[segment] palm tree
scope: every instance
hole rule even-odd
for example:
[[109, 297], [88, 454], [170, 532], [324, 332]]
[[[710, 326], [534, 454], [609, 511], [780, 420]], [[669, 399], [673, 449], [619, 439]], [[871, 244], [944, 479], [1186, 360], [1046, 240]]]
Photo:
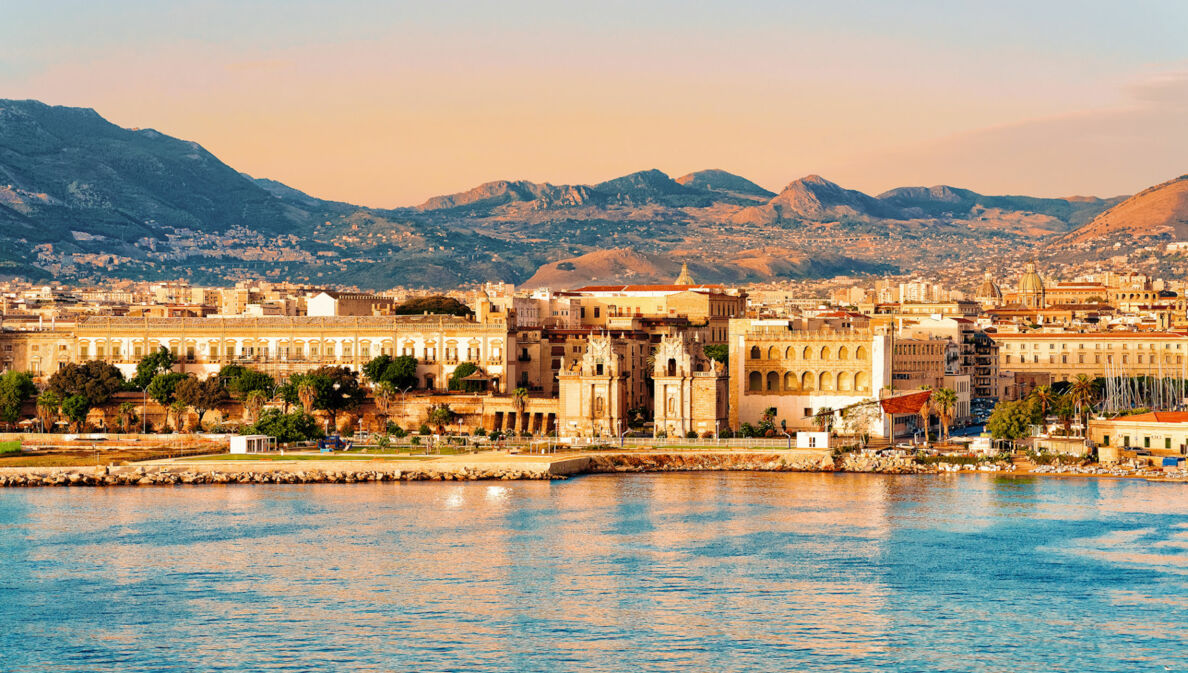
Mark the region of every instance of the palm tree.
[[40, 394], [36, 403], [36, 411], [38, 418], [42, 424], [43, 432], [48, 432], [53, 430], [54, 424], [59, 415], [62, 400], [60, 396], [51, 391], [47, 391]]
[[394, 402], [397, 392], [391, 382], [387, 381], [382, 381], [374, 387], [373, 393], [376, 406], [384, 422], [381, 424], [381, 428], [386, 431], [388, 418], [392, 403]]
[[1097, 394], [1096, 382], [1087, 375], [1081, 374], [1076, 377], [1069, 390], [1068, 396], [1082, 422], [1082, 428], [1085, 424], [1085, 417], [1096, 402]]
[[777, 408], [773, 406], [764, 409], [762, 413], [761, 421], [764, 423], [772, 423], [778, 412]]
[[184, 418], [188, 411], [188, 405], [178, 399], [167, 407], [167, 416], [172, 414], [175, 432], [183, 432]]
[[310, 380], [302, 380], [297, 386], [297, 391], [298, 397], [301, 402], [303, 409], [306, 414], [312, 414], [313, 406], [317, 396], [317, 389]]
[[1030, 397], [1039, 408], [1041, 419], [1041, 423], [1045, 421], [1048, 415], [1048, 411], [1052, 409], [1056, 401], [1056, 397], [1050, 386], [1042, 385], [1033, 390]]
[[252, 424], [256, 423], [259, 419], [260, 414], [267, 401], [267, 394], [261, 390], [253, 390], [244, 398], [244, 407], [248, 414], [249, 420]]
[[955, 391], [947, 388], [940, 388], [933, 393], [931, 402], [940, 420], [942, 428], [943, 438], [947, 440], [949, 437], [949, 427], [956, 413], [957, 397]]
[[429, 410], [427, 418], [428, 423], [437, 427], [438, 434], [444, 433], [444, 427], [454, 420], [455, 414], [448, 404], [441, 404], [433, 407]]
[[835, 419], [835, 410], [827, 406], [822, 406], [814, 415], [814, 420], [816, 424], [822, 432], [832, 432]]
[[526, 429], [525, 416], [525, 412], [528, 395], [528, 390], [523, 387], [517, 387], [512, 394], [512, 404], [517, 414], [517, 417], [519, 429], [518, 434], [522, 435]]
[[933, 400], [934, 393], [924, 400], [918, 412], [918, 414], [924, 434], [924, 443], [927, 447], [929, 443], [929, 429], [931, 417], [933, 410]]
[[135, 415], [136, 404], [127, 401], [120, 404], [117, 413], [117, 418], [121, 432], [127, 433], [129, 429], [131, 422]]

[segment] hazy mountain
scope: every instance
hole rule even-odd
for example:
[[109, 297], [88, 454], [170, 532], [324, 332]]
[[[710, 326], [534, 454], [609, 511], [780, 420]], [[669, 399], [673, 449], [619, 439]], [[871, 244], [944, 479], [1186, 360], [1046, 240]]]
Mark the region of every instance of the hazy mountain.
[[1188, 240], [1188, 174], [1145, 190], [1125, 200], [1100, 214], [1062, 239], [1059, 243], [1068, 245], [1091, 244], [1118, 240], [1129, 241], [1138, 238], [1164, 237], [1174, 240]]
[[[500, 180], [429, 200], [417, 207], [381, 210], [322, 200], [280, 183], [238, 173], [198, 145], [150, 130], [122, 129], [91, 110], [0, 100], [0, 274], [71, 279], [188, 277], [198, 282], [223, 282], [249, 276], [378, 287], [398, 285], [444, 286], [491, 279], [520, 283], [534, 277], [613, 281], [608, 274], [660, 280], [682, 259], [708, 281], [736, 282], [903, 269], [945, 268], [957, 262], [977, 263], [1032, 249], [1087, 222], [1084, 237], [1099, 229], [1180, 233], [1182, 179], [1147, 191], [1093, 220], [1120, 199], [989, 196], [950, 186], [899, 188], [874, 197], [810, 174], [775, 194], [738, 175], [715, 169], [693, 172], [675, 180], [657, 169], [646, 170], [586, 186]], [[575, 276], [557, 265], [574, 265]]]

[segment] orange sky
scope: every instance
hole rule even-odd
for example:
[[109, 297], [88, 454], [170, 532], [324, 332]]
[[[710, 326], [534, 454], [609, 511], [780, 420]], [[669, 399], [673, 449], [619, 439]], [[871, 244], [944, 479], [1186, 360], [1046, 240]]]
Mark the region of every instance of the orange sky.
[[408, 205], [497, 178], [590, 183], [651, 167], [676, 175], [711, 166], [742, 174], [773, 190], [804, 174], [817, 173], [854, 188], [877, 192], [899, 185], [948, 183], [989, 193], [1124, 194], [1188, 171], [1188, 51], [1177, 27], [1188, 25], [1188, 3], [1139, 1], [1125, 11], [1106, 2], [1027, 4], [904, 3], [898, 10], [859, 2], [603, 3], [396, 3], [214, 2], [153, 4], [114, 0], [101, 4], [50, 2], [17, 8], [0, 32], [0, 96], [90, 107], [123, 126], [149, 127], [200, 143], [236, 169], [284, 182], [317, 196], [382, 207]]

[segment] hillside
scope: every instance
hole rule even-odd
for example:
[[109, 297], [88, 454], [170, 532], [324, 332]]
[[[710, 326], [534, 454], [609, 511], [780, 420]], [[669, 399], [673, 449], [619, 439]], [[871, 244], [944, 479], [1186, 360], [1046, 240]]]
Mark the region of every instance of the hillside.
[[558, 284], [610, 281], [613, 274], [663, 281], [682, 260], [708, 280], [730, 282], [947, 268], [992, 263], [1048, 243], [1084, 224], [1082, 232], [1147, 230], [1179, 235], [1179, 186], [1155, 197], [1120, 199], [989, 196], [951, 186], [897, 188], [874, 197], [812, 175], [793, 181], [776, 195], [746, 178], [717, 169], [698, 171], [674, 179], [654, 168], [584, 186], [500, 179], [457, 193], [431, 198], [418, 206], [385, 210], [323, 200], [272, 180], [242, 175], [196, 144], [150, 130], [121, 129], [89, 109], [54, 107], [35, 101], [0, 101], [0, 275], [97, 281], [112, 277], [150, 279], [182, 277], [214, 284], [259, 277], [382, 288], [400, 285], [441, 287], [488, 280]]
[[1127, 199], [1098, 215], [1060, 240], [1059, 244], [1068, 246], [1095, 245], [1110, 242], [1161, 237], [1173, 240], [1188, 240], [1188, 174], [1145, 190]]

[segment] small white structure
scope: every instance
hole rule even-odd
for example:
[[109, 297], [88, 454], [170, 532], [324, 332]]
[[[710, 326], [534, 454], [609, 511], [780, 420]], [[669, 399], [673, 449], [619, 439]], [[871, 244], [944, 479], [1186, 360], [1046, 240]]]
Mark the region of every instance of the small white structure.
[[266, 435], [245, 435], [243, 436], [232, 436], [230, 439], [230, 446], [229, 453], [234, 454], [266, 453], [274, 449], [274, 439]]
[[812, 431], [798, 431], [796, 434], [796, 448], [803, 449], [826, 449], [830, 448], [830, 433], [826, 432]]

